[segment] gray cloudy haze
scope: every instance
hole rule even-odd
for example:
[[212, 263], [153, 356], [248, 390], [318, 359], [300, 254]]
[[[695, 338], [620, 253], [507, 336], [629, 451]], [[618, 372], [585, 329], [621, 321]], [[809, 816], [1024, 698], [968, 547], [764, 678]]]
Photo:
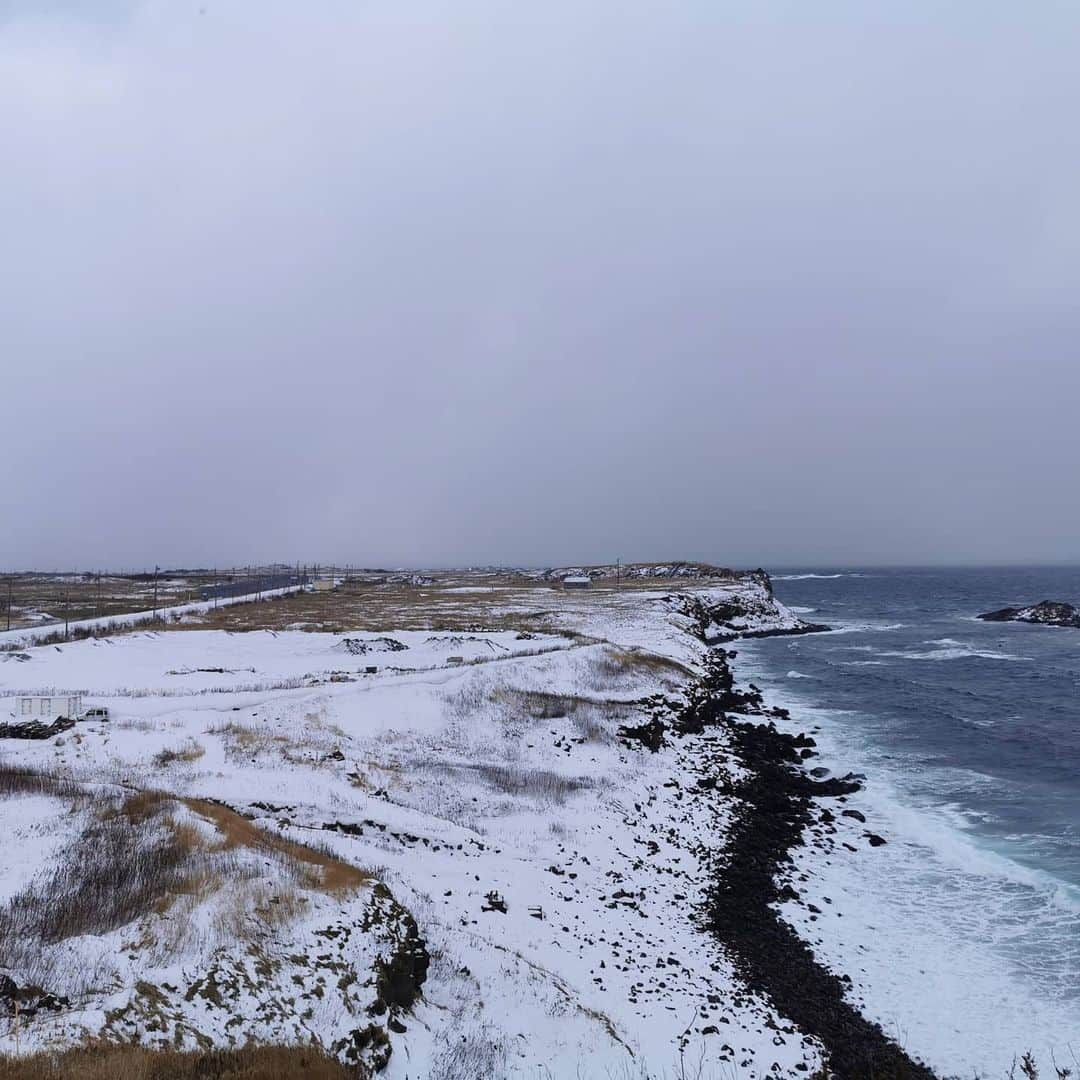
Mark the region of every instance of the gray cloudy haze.
[[696, 557], [741, 565], [1080, 560], [1080, 362], [1080, 64], [1080, 9], [1069, 3], [612, 3], [389, 2], [240, 0], [0, 0], [0, 135], [2, 139], [0, 306], [4, 447], [0, 465], [0, 567], [68, 567], [218, 564], [272, 559], [410, 565]]

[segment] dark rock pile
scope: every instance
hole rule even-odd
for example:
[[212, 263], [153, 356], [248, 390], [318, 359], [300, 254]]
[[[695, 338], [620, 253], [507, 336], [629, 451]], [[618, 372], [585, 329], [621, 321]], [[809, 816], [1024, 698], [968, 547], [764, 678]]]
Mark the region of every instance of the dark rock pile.
[[0, 724], [0, 738], [14, 738], [43, 740], [66, 731], [75, 726], [75, 719], [66, 717], [59, 717], [49, 724], [36, 720], [14, 723]]
[[366, 655], [370, 653], [404, 651], [409, 647], [398, 640], [387, 637], [380, 637], [372, 639], [344, 638], [335, 648], [339, 651], [343, 651], [351, 655]]

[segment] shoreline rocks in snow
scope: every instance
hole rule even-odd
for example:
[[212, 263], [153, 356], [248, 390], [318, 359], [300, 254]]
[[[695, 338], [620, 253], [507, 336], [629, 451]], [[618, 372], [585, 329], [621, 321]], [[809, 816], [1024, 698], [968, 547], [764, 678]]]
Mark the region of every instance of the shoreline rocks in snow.
[[[933, 1072], [909, 1054], [847, 1000], [848, 976], [836, 974], [817, 961], [810, 946], [776, 910], [777, 902], [798, 896], [780, 880], [793, 848], [812, 842], [817, 823], [829, 830], [836, 816], [818, 800], [844, 797], [862, 787], [857, 776], [818, 780], [803, 765], [815, 753], [813, 738], [780, 732], [772, 720], [787, 717], [784, 710], [767, 707], [755, 687], [748, 693], [735, 690], [728, 661], [734, 654], [720, 648], [710, 651], [704, 675], [671, 725], [674, 731], [693, 735], [709, 725], [724, 726], [745, 776], [733, 782], [724, 763], [703, 746], [698, 787], [688, 795], [695, 798], [736, 797], [738, 808], [726, 846], [714, 855], [715, 876], [706, 898], [706, 924], [728, 949], [746, 986], [761, 993], [802, 1032], [821, 1041], [827, 1055], [826, 1072], [843, 1080], [872, 1076], [907, 1077], [911, 1080], [933, 1080]], [[871, 848], [886, 843], [879, 835], [865, 832]], [[864, 821], [858, 811], [841, 811]]]
[[1008, 607], [977, 615], [978, 619], [989, 622], [1021, 622], [1042, 625], [1071, 628], [1080, 628], [1080, 611], [1072, 605], [1061, 601], [1045, 600], [1039, 603], [1025, 607]]

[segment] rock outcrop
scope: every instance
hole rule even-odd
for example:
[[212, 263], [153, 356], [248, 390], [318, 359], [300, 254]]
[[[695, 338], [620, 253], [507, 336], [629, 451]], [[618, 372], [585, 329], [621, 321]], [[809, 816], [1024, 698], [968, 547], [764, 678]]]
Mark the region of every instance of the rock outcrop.
[[774, 597], [768, 575], [761, 571], [755, 571], [746, 575], [737, 587], [725, 587], [671, 595], [664, 600], [675, 613], [689, 621], [685, 627], [707, 644], [713, 645], [741, 638], [804, 634], [829, 630], [828, 626], [804, 621]]
[[1037, 604], [1021, 608], [1009, 607], [978, 615], [979, 619], [990, 622], [1020, 622], [1061, 627], [1080, 628], [1080, 612], [1073, 606], [1065, 602], [1046, 600]]
[[535, 574], [539, 581], [560, 581], [569, 576], [586, 576], [593, 580], [607, 580], [640, 581], [656, 579], [672, 579], [740, 581], [747, 578], [768, 581], [768, 576], [764, 570], [745, 571], [726, 568], [704, 563], [679, 561], [668, 563], [637, 563], [551, 568]]

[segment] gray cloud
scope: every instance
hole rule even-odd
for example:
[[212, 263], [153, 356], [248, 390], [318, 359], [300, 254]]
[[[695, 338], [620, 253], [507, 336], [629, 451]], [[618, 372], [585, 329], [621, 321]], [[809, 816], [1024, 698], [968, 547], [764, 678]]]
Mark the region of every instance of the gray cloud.
[[1080, 510], [1070, 495], [1080, 458], [1076, 413], [1080, 215], [1074, 195], [1080, 149], [1074, 128], [1080, 17], [1069, 5], [882, 5], [558, 3], [533, 10], [493, 3], [205, 2], [137, 3], [0, 6], [0, 132], [5, 150], [0, 278], [5, 436], [0, 475], [0, 564], [75, 566], [299, 558], [374, 563], [524, 562], [689, 556], [739, 563], [1052, 560], [1074, 558]]

